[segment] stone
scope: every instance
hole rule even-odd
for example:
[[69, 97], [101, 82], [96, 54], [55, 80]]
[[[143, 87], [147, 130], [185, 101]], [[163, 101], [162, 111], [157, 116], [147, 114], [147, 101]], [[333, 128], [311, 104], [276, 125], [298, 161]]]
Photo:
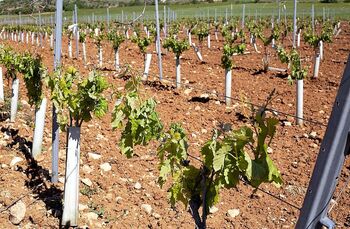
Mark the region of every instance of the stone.
[[292, 126], [292, 123], [288, 121], [285, 121], [283, 122], [284, 126]]
[[58, 180], [60, 183], [64, 183], [65, 182], [65, 178], [63, 177], [59, 177]]
[[111, 165], [108, 163], [104, 163], [100, 165], [100, 169], [104, 171], [105, 172], [111, 171]]
[[212, 214], [216, 213], [219, 209], [217, 207], [213, 206], [210, 208], [209, 209], [209, 213]]
[[79, 211], [83, 211], [89, 208], [88, 206], [83, 204], [79, 204]]
[[90, 174], [93, 170], [90, 166], [85, 164], [82, 169], [85, 173]]
[[157, 213], [153, 213], [152, 216], [156, 219], [160, 219], [162, 217]]
[[91, 161], [91, 158], [93, 160], [97, 160], [101, 158], [102, 156], [100, 154], [92, 153], [88, 153], [88, 157]]
[[191, 88], [187, 88], [189, 89], [185, 89], [184, 92], [185, 95], [189, 95], [192, 91], [194, 89]]
[[235, 218], [236, 217], [240, 214], [240, 210], [238, 209], [229, 209], [227, 213], [227, 217], [228, 216], [232, 218]]
[[120, 204], [122, 202], [123, 198], [119, 196], [118, 197], [117, 196], [115, 200], [117, 204]]
[[206, 134], [208, 131], [205, 129], [201, 129], [201, 133], [204, 134]]
[[216, 106], [217, 105], [220, 105], [221, 104], [220, 101], [215, 101]]
[[90, 187], [92, 186], [92, 181], [88, 178], [84, 178], [80, 180], [82, 181], [82, 183]]
[[311, 139], [316, 139], [317, 135], [318, 134], [314, 131], [313, 131], [307, 136]]
[[200, 106], [196, 106], [195, 109], [197, 111], [201, 110]]
[[23, 159], [19, 157], [15, 157], [11, 160], [10, 165], [10, 167], [13, 167], [14, 166], [19, 162], [23, 161]]
[[89, 221], [90, 221], [90, 222], [98, 219], [98, 215], [96, 213], [92, 212], [87, 212], [89, 213], [86, 213], [82, 216], [85, 218]]
[[268, 146], [267, 151], [269, 154], [273, 153], [273, 149], [269, 147]]
[[10, 216], [9, 218], [12, 224], [16, 225], [20, 224], [20, 222], [24, 219], [26, 211], [26, 207], [25, 203], [21, 200], [19, 201], [9, 209], [10, 211]]
[[152, 213], [152, 209], [151, 205], [147, 204], [142, 204], [141, 207], [146, 213], [150, 215]]
[[141, 184], [138, 182], [136, 182], [134, 186], [134, 188], [138, 190], [142, 188]]

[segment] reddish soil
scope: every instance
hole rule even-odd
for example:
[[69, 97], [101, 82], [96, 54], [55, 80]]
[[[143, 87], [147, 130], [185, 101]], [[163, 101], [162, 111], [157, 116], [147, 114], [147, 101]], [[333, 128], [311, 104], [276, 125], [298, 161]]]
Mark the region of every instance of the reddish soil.
[[[184, 53], [181, 62], [182, 80], [185, 85], [180, 89], [174, 89], [175, 67], [174, 55], [170, 52], [163, 56], [163, 72], [165, 81], [161, 83], [157, 82], [157, 72], [156, 55], [153, 56], [150, 72], [150, 82], [143, 87], [143, 92], [146, 97], [153, 97], [159, 102], [157, 109], [166, 128], [173, 122], [180, 122], [187, 131], [190, 144], [190, 153], [199, 157], [200, 146], [210, 138], [212, 129], [220, 123], [231, 123], [235, 129], [246, 124], [249, 106], [239, 100], [249, 101], [255, 104], [262, 105], [272, 90], [276, 89], [277, 95], [270, 107], [277, 109], [277, 117], [280, 121], [276, 135], [271, 146], [273, 150], [271, 156], [280, 170], [285, 184], [279, 189], [269, 184], [263, 184], [260, 188], [272, 194], [272, 196], [260, 190], [253, 195], [253, 188], [241, 183], [236, 189], [222, 190], [220, 201], [217, 205], [218, 211], [208, 217], [208, 228], [294, 228], [320, 146], [350, 50], [350, 25], [344, 21], [341, 34], [335, 38], [333, 43], [325, 45], [325, 57], [321, 64], [319, 79], [306, 79], [304, 83], [304, 118], [314, 120], [320, 124], [305, 122], [303, 127], [297, 126], [293, 117], [284, 114], [295, 114], [295, 85], [290, 85], [284, 75], [273, 72], [264, 73], [259, 71], [262, 67], [262, 54], [256, 53], [250, 44], [248, 48], [253, 54], [232, 57], [237, 67], [233, 69], [232, 95], [235, 99], [231, 107], [226, 107], [222, 96], [224, 92], [224, 70], [220, 65], [223, 41], [212, 41], [211, 49], [206, 48], [206, 41], [201, 50], [205, 63], [201, 64], [192, 49]], [[179, 204], [173, 210], [168, 202], [166, 188], [160, 189], [157, 183], [158, 172], [156, 150], [158, 143], [154, 142], [146, 147], [137, 147], [135, 158], [129, 159], [120, 154], [118, 146], [120, 131], [112, 131], [110, 114], [82, 125], [80, 178], [89, 178], [92, 182], [91, 188], [80, 183], [80, 203], [87, 208], [80, 211], [79, 227], [101, 228], [193, 228], [195, 224], [185, 206]], [[21, 197], [27, 208], [26, 215], [19, 227], [24, 228], [58, 228], [61, 213], [63, 192], [63, 183], [50, 184], [51, 160], [51, 116], [52, 108], [49, 104], [46, 120], [43, 153], [36, 164], [29, 158], [28, 150], [33, 134], [34, 109], [27, 104], [26, 90], [21, 80], [20, 95], [21, 106], [15, 124], [3, 119], [0, 123], [0, 222], [1, 228], [18, 228], [9, 222], [9, 211], [1, 211]], [[350, 227], [350, 203], [346, 198], [350, 193], [348, 186], [329, 215], [337, 224], [338, 228]], [[111, 86], [106, 94], [110, 96], [113, 90], [122, 87], [125, 83], [113, 69], [113, 53], [110, 45], [106, 43], [103, 47], [104, 53], [104, 67], [103, 72]], [[135, 45], [128, 41], [120, 47], [120, 59], [122, 65], [129, 64], [133, 72], [143, 72], [143, 58]], [[67, 59], [67, 41], [64, 37], [63, 60], [64, 65], [74, 65], [85, 75], [97, 62], [97, 51], [95, 45], [89, 39], [87, 46], [89, 66], [84, 68], [81, 59]], [[44, 48], [7, 41], [0, 41], [20, 51], [27, 50], [42, 54], [46, 66], [52, 70], [53, 54], [46, 41]], [[301, 52], [305, 65], [309, 67], [309, 76], [312, 76], [312, 67], [313, 49], [302, 43]], [[65, 133], [61, 133], [60, 141], [59, 177], [64, 179], [65, 157]], [[349, 161], [346, 161], [335, 196], [336, 198], [350, 173]], [[268, 49], [271, 54], [271, 66], [287, 68], [278, 61], [272, 49]], [[88, 221], [85, 214], [91, 211], [100, 212], [98, 220]], [[148, 215], [141, 207], [142, 204], [151, 204], [154, 214]], [[101, 171], [100, 164], [109, 162], [113, 169], [108, 172]], [[227, 216], [228, 209], [239, 209], [239, 215], [234, 218]], [[11, 159], [16, 156], [24, 159], [15, 166], [10, 168]], [[91, 151], [102, 155], [101, 159], [93, 160], [87, 156]], [[204, 93], [209, 94], [209, 101], [197, 99]], [[142, 189], [134, 189], [135, 182], [141, 183]], [[314, 131], [318, 134], [315, 138], [310, 138], [309, 134]], [[112, 111], [114, 102], [112, 98], [108, 109]], [[10, 92], [10, 86], [6, 82], [5, 91]], [[259, 50], [263, 50], [262, 44], [258, 42]], [[285, 121], [292, 122], [291, 126], [285, 125]], [[87, 166], [93, 170], [88, 172]]]

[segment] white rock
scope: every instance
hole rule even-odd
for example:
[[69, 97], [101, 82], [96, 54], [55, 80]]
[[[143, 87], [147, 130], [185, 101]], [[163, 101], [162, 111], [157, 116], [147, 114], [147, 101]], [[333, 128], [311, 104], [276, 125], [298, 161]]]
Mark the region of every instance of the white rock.
[[219, 209], [217, 207], [213, 206], [210, 208], [209, 209], [209, 213], [213, 214], [216, 213]]
[[314, 131], [312, 131], [308, 136], [310, 137], [308, 138], [315, 139], [317, 137], [317, 133]]
[[200, 97], [203, 98], [209, 98], [209, 94], [205, 93], [203, 94], [201, 94]]
[[230, 209], [229, 211], [228, 209], [227, 215], [230, 217], [234, 218], [240, 214], [240, 210], [238, 209]]
[[22, 200], [20, 200], [14, 205], [10, 208], [10, 216], [9, 218], [12, 224], [13, 223], [15, 225], [21, 224], [19, 223], [24, 219], [26, 211], [26, 206]]
[[111, 165], [108, 163], [104, 163], [100, 165], [100, 169], [104, 171], [105, 172], [107, 172], [111, 170]]
[[101, 158], [102, 156], [100, 154], [92, 153], [88, 153], [88, 158], [90, 159], [97, 160]]
[[196, 106], [195, 109], [197, 111], [201, 110], [200, 106]]
[[273, 153], [273, 150], [270, 146], [269, 148], [268, 146], [267, 151], [269, 154]]
[[115, 200], [117, 204], [120, 204], [123, 199], [123, 198], [119, 196], [118, 197], [117, 196]]
[[201, 133], [204, 134], [206, 134], [208, 131], [205, 129], [201, 129]]
[[152, 216], [156, 219], [160, 219], [162, 217], [157, 213], [153, 213]]
[[79, 204], [79, 211], [83, 211], [89, 208], [88, 206], [83, 204]]
[[215, 101], [216, 106], [217, 105], [220, 105], [220, 101]]
[[82, 181], [82, 183], [90, 187], [92, 186], [92, 181], [88, 178], [84, 178], [80, 180]]
[[285, 121], [283, 122], [284, 126], [292, 126], [292, 123], [288, 121]]
[[185, 89], [184, 92], [185, 95], [189, 95], [192, 91], [194, 89], [191, 88], [187, 88], [189, 89]]
[[85, 164], [82, 169], [85, 173], [90, 174], [93, 170], [90, 166]]
[[136, 182], [134, 186], [134, 188], [138, 190], [142, 188], [141, 184], [138, 182]]
[[82, 216], [85, 218], [89, 221], [97, 220], [98, 219], [98, 215], [97, 214], [93, 212], [88, 212], [90, 213], [86, 213]]
[[23, 159], [19, 157], [15, 157], [11, 160], [10, 165], [11, 167], [15, 166], [17, 163], [23, 161]]
[[147, 214], [151, 214], [152, 213], [152, 209], [151, 205], [147, 204], [142, 204], [141, 207]]
[[58, 180], [60, 183], [64, 183], [65, 182], [65, 178], [63, 177], [59, 177]]
[[103, 135], [99, 134], [98, 135], [97, 133], [96, 140], [100, 141], [98, 140], [104, 140], [105, 138]]

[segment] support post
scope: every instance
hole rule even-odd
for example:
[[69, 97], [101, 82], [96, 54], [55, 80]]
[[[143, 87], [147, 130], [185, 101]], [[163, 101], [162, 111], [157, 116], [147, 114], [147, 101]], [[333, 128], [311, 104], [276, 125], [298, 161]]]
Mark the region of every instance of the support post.
[[313, 229], [320, 229], [324, 226], [331, 226], [327, 228], [332, 228], [332, 222], [327, 215], [328, 211], [328, 207], [331, 200], [337, 184], [345, 158], [349, 154], [350, 146], [350, 90], [350, 57], [349, 55], [347, 63], [337, 94], [329, 121], [320, 149], [309, 185], [306, 194], [296, 227], [298, 229], [312, 228]]
[[[52, 125], [52, 173], [51, 182], [56, 183], [58, 180], [58, 162], [59, 156], [58, 158], [59, 148], [59, 128], [57, 120], [57, 116], [55, 107], [53, 104], [52, 120], [53, 124]], [[55, 34], [55, 39], [54, 62], [54, 67], [56, 70], [60, 67], [61, 57], [62, 35], [62, 16], [63, 4], [63, 0], [57, 0], [56, 3], [56, 11]]]

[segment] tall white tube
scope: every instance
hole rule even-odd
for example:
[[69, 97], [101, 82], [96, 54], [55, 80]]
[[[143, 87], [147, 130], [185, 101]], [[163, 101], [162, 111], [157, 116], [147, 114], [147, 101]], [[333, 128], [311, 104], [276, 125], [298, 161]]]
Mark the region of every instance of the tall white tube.
[[10, 121], [13, 122], [14, 122], [16, 117], [18, 105], [19, 89], [19, 79], [17, 78], [12, 81], [12, 91], [11, 106]]
[[194, 44], [196, 43], [192, 43], [192, 47], [193, 47], [198, 59], [202, 62], [203, 62], [203, 58], [198, 47]]
[[82, 43], [83, 55], [83, 60], [85, 66], [87, 62], [86, 51], [86, 46], [85, 42]]
[[301, 36], [301, 32], [299, 29], [299, 32], [297, 34], [297, 47], [300, 47], [300, 40]]
[[68, 55], [71, 60], [72, 57], [72, 43], [70, 39], [69, 38], [68, 45]]
[[225, 72], [225, 102], [227, 106], [231, 105], [231, 92], [232, 76], [232, 70], [230, 69], [226, 69]]
[[319, 42], [319, 49], [320, 55], [320, 59], [323, 60], [324, 49], [323, 42], [321, 39]]
[[316, 54], [315, 58], [314, 59], [314, 69], [313, 76], [314, 78], [318, 78], [320, 63], [320, 54]]
[[207, 38], [207, 46], [210, 50], [211, 45], [210, 35], [210, 33]]
[[120, 66], [119, 53], [119, 49], [118, 49], [116, 50], [115, 51], [115, 67], [116, 71], [119, 71], [120, 70]]
[[181, 86], [181, 72], [180, 63], [180, 59], [178, 56], [176, 59], [176, 88], [180, 88]]
[[296, 84], [297, 90], [297, 101], [296, 108], [297, 108], [296, 112], [297, 116], [297, 120], [296, 121], [297, 125], [302, 125], [303, 123], [303, 90], [303, 80], [301, 79], [302, 80], [297, 80]]
[[0, 102], [4, 101], [4, 95], [3, 84], [3, 80], [2, 67], [0, 67]]
[[189, 45], [191, 46], [192, 45], [191, 32], [189, 30], [188, 35]]
[[148, 78], [150, 65], [152, 56], [152, 54], [148, 53], [147, 52], [146, 56], [144, 68], [143, 80], [147, 80]]
[[79, 202], [79, 177], [80, 143], [80, 127], [69, 127], [68, 130], [68, 142], [66, 154], [65, 184], [64, 187], [64, 206], [62, 220], [62, 225], [77, 226], [78, 224], [78, 220], [79, 212], [78, 208]]
[[100, 46], [98, 49], [99, 63], [99, 67], [102, 68], [103, 64], [102, 48], [101, 46]]
[[33, 139], [32, 152], [32, 157], [35, 158], [41, 153], [42, 149], [42, 142], [44, 130], [45, 121], [45, 117], [47, 100], [46, 98], [43, 98], [41, 103], [40, 107], [36, 109], [35, 118], [35, 126]]

